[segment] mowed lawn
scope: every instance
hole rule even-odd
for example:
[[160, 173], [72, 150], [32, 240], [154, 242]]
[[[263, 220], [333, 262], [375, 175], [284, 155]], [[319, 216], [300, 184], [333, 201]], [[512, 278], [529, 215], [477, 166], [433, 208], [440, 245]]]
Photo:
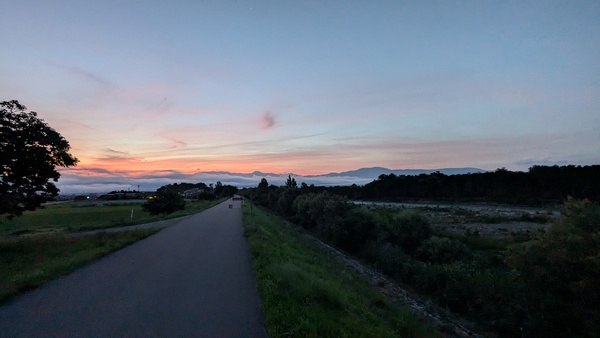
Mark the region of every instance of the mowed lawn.
[[[160, 231], [162, 227], [106, 233], [102, 232], [93, 235], [73, 236], [73, 232], [145, 223], [194, 214], [209, 208], [223, 201], [222, 199], [214, 201], [201, 201], [187, 202], [185, 210], [164, 216], [153, 216], [143, 211], [140, 203], [130, 204], [118, 204], [112, 203], [83, 206], [66, 203], [50, 205], [9, 220], [3, 217], [0, 221], [0, 303], [23, 292], [41, 285], [47, 281], [69, 273], [77, 268], [109, 253], [117, 250]], [[133, 220], [131, 217], [132, 208], [134, 212]]]

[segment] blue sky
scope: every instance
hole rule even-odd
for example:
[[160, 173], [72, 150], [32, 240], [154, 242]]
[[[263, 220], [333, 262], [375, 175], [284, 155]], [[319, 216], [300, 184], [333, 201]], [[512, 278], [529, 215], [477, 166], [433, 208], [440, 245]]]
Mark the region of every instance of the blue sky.
[[600, 164], [600, 3], [596, 1], [124, 1], [3, 1], [0, 5], [0, 86], [1, 100], [16, 99], [36, 112], [70, 141], [74, 153], [81, 161], [76, 170], [64, 171], [65, 179], [87, 183], [99, 177], [125, 180], [167, 173], [188, 175], [203, 171], [264, 172], [310, 174], [345, 171], [362, 167], [415, 168], [470, 167], [524, 170], [535, 164]]

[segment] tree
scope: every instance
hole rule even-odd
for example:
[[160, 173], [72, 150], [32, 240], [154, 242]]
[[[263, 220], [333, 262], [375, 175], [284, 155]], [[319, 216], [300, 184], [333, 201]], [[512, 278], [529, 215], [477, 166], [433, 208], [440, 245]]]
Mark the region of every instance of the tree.
[[296, 187], [297, 189], [297, 184], [295, 178], [292, 178], [291, 175], [288, 175], [288, 177], [286, 181], [286, 187], [295, 189]]
[[600, 305], [600, 246], [600, 206], [587, 200], [569, 199], [566, 203], [560, 219], [553, 223], [548, 232], [532, 242], [526, 243], [519, 247], [512, 248], [507, 260], [516, 273], [519, 280], [523, 282], [526, 288], [524, 307], [528, 319], [523, 331], [529, 337], [559, 336], [596, 337], [600, 329]]
[[222, 184], [221, 182], [217, 182], [216, 185], [214, 192], [215, 196], [219, 197], [228, 197], [232, 196], [238, 192], [238, 188], [234, 186], [226, 184]]
[[155, 196], [142, 205], [143, 209], [153, 215], [157, 215], [162, 213], [167, 214], [173, 213], [178, 210], [183, 210], [185, 207], [185, 201], [183, 197], [178, 193], [174, 191], [168, 190], [158, 190], [156, 196]]
[[361, 208], [353, 208], [331, 225], [330, 235], [332, 244], [350, 253], [355, 253], [369, 241], [375, 240], [377, 237], [375, 230], [375, 220], [373, 214]]
[[286, 188], [281, 188], [280, 193], [277, 202], [277, 211], [285, 217], [291, 217], [294, 213], [293, 207], [293, 203], [296, 198], [300, 193], [298, 189]]
[[264, 178], [262, 178], [258, 186], [258, 190], [262, 193], [266, 193], [268, 189], [269, 185], [267, 180]]
[[433, 231], [428, 220], [421, 213], [410, 210], [403, 210], [393, 216], [383, 224], [384, 229], [388, 232], [390, 242], [399, 246], [407, 253], [410, 254], [414, 253], [419, 246], [426, 240], [432, 236]]
[[215, 185], [214, 192], [215, 196], [220, 196], [222, 194], [223, 190], [223, 184], [219, 181], [217, 181]]
[[55, 168], [75, 166], [78, 161], [73, 155], [69, 153], [70, 145], [65, 138], [37, 116], [35, 111], [26, 112], [26, 107], [15, 100], [0, 102], [0, 162], [2, 169], [0, 180], [0, 215], [6, 214], [10, 217], [18, 216], [27, 210], [34, 210], [49, 199], [58, 195], [59, 190], [53, 182], [57, 181], [61, 174]]

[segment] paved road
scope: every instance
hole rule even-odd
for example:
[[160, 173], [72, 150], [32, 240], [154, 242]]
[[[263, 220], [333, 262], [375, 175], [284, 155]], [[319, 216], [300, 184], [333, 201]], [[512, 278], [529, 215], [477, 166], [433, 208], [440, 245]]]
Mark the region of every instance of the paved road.
[[[240, 202], [229, 200], [197, 215], [187, 218], [157, 234], [114, 253], [67, 276], [50, 282], [38, 289], [23, 295], [0, 307], [0, 336], [5, 337], [191, 337], [266, 337], [261, 308], [247, 245], [243, 232]], [[234, 209], [227, 207], [233, 202]]]

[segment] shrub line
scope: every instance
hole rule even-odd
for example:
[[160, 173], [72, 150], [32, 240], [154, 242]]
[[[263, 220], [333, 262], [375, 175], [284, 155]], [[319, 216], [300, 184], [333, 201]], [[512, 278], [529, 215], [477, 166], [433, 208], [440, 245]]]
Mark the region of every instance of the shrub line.
[[446, 312], [430, 303], [423, 300], [404, 289], [384, 275], [354, 259], [344, 253], [321, 241], [312, 235], [305, 232], [305, 236], [309, 237], [319, 246], [347, 266], [352, 268], [357, 272], [370, 284], [378, 288], [382, 294], [395, 301], [410, 308], [411, 312], [421, 317], [431, 319], [438, 327], [447, 331], [449, 328], [453, 333], [463, 337], [484, 337], [470, 329], [464, 324], [455, 319], [451, 318]]

